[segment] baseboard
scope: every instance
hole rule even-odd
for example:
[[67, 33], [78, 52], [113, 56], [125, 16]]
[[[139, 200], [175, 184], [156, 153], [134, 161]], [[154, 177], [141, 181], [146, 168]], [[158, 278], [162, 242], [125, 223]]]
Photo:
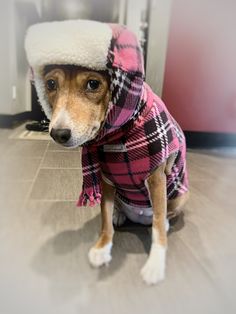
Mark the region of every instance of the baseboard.
[[14, 127], [20, 123], [24, 121], [26, 121], [32, 118], [32, 113], [30, 112], [23, 112], [21, 113], [13, 115], [1, 114], [0, 115], [0, 128], [12, 128]]
[[186, 137], [187, 147], [192, 148], [204, 148], [223, 147], [236, 147], [236, 134], [226, 133], [201, 132], [189, 131], [184, 131]]

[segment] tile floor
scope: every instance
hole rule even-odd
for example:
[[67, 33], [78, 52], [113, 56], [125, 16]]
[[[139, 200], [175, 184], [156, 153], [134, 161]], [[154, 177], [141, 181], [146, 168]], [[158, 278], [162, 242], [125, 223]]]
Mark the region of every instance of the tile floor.
[[236, 277], [235, 267], [236, 263], [236, 150], [188, 151], [188, 163], [191, 188], [191, 199], [185, 207], [185, 213], [171, 229], [169, 236], [169, 243], [166, 280], [158, 286], [148, 288], [142, 283], [139, 272], [146, 259], [150, 243], [150, 228], [134, 225], [127, 225], [116, 231], [114, 239], [113, 260], [109, 267], [105, 267], [98, 270], [91, 269], [87, 260], [87, 252], [97, 237], [100, 223], [99, 208], [76, 208], [75, 204], [80, 190], [81, 180], [80, 150], [65, 150], [49, 141], [40, 141], [9, 139], [13, 131], [1, 129], [0, 134], [0, 309], [0, 314], [49, 314], [136, 313], [159, 313], [163, 314], [176, 313], [228, 314], [236, 313], [235, 287]]

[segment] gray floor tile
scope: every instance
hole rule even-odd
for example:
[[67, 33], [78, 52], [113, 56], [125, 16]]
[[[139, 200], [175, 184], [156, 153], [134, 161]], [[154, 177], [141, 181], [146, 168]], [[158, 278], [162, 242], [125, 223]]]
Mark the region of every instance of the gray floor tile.
[[77, 200], [78, 198], [82, 183], [81, 182], [81, 170], [77, 169], [41, 169], [34, 184], [33, 189], [31, 195], [31, 199], [46, 200]]
[[5, 129], [1, 128], [0, 131], [0, 141], [2, 141], [8, 139], [8, 137], [12, 134], [12, 130], [10, 129]]
[[27, 195], [28, 192], [32, 184], [32, 181], [17, 181], [19, 182], [13, 181], [6, 181], [5, 179], [1, 178], [0, 179], [0, 201], [3, 202], [8, 202], [9, 200], [13, 200], [16, 202], [22, 202], [26, 199]]
[[51, 151], [68, 151], [66, 152], [71, 151], [80, 151], [81, 149], [80, 147], [76, 148], [71, 148], [73, 149], [64, 147], [62, 145], [55, 143], [52, 139], [49, 143], [49, 145], [48, 150]]
[[47, 151], [43, 162], [42, 167], [57, 168], [81, 168], [81, 151], [64, 151], [66, 152], [60, 151]]
[[21, 157], [35, 157], [39, 158], [43, 157], [44, 154], [47, 147], [48, 143], [47, 141], [42, 141], [22, 140], [13, 140], [13, 139], [8, 141], [9, 145], [10, 146], [6, 149], [5, 158], [14, 156]]
[[0, 165], [0, 178], [9, 181], [33, 180], [36, 174], [40, 164], [41, 160], [41, 158], [32, 158], [20, 156], [9, 156], [7, 157], [2, 159]]

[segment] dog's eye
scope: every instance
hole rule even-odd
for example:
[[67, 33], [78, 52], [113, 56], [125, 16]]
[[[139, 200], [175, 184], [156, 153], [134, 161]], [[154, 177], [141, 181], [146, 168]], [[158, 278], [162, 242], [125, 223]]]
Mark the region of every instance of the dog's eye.
[[49, 91], [53, 91], [57, 89], [57, 84], [55, 80], [51, 79], [50, 79], [48, 80], [47, 80], [46, 84], [48, 92]]
[[89, 80], [87, 83], [86, 89], [89, 91], [94, 91], [98, 89], [100, 85], [100, 82], [97, 80]]

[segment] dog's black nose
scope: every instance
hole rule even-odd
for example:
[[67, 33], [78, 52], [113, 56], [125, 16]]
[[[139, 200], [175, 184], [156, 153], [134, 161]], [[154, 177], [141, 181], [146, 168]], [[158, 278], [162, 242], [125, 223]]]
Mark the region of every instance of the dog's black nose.
[[67, 142], [68, 142], [68, 141], [71, 137], [71, 130], [69, 129], [55, 129], [53, 127], [50, 133], [50, 136], [57, 142], [61, 144], [63, 144]]

